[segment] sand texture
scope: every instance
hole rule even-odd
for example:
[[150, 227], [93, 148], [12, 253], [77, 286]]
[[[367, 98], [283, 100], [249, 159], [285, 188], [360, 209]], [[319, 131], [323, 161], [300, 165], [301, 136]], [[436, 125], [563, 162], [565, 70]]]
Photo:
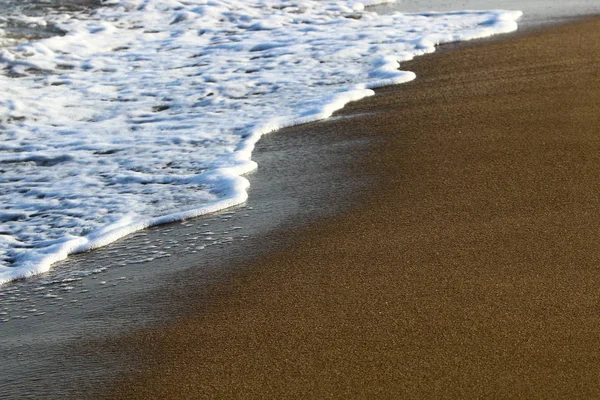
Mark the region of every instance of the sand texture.
[[[402, 66], [420, 76], [412, 83], [380, 90], [375, 97], [350, 105], [339, 115], [352, 116], [285, 130], [277, 135], [298, 135], [322, 131], [345, 140], [370, 140], [369, 148], [356, 157], [353, 167], [371, 181], [352, 210], [307, 227], [276, 233], [288, 239], [284, 248], [240, 266], [238, 273], [207, 290], [185, 316], [173, 324], [118, 340], [122, 349], [139, 353], [147, 361], [145, 369], [124, 378], [112, 398], [302, 398], [396, 398], [600, 398], [600, 55], [600, 21], [596, 19], [423, 57]], [[173, 292], [173, 307], [193, 295]]]

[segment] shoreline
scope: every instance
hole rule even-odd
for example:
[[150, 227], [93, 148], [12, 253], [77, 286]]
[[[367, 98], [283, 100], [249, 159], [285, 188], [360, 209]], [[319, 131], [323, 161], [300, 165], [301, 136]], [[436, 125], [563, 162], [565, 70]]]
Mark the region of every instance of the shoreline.
[[350, 142], [365, 139], [363, 130], [370, 130], [369, 143], [353, 168], [364, 173], [371, 187], [360, 192], [358, 205], [336, 217], [266, 237], [286, 237], [280, 250], [240, 264], [231, 275], [209, 287], [199, 298], [182, 300], [193, 286], [193, 272], [168, 288], [174, 305], [185, 304], [187, 316], [166, 326], [120, 338], [119, 351], [132, 351], [146, 361], [146, 368], [130, 375], [112, 395], [121, 398], [254, 395], [341, 396], [348, 397], [398, 395], [425, 397], [434, 395], [579, 396], [593, 397], [600, 389], [593, 372], [598, 365], [593, 356], [600, 321], [593, 313], [599, 278], [593, 274], [599, 259], [594, 209], [600, 196], [593, 184], [600, 162], [594, 154], [598, 88], [591, 63], [599, 51], [593, 40], [599, 25], [598, 18], [449, 52], [436, 53], [402, 65], [420, 75], [416, 82], [378, 90], [376, 97], [350, 104], [330, 121], [282, 130], [278, 136], [298, 136], [327, 131]]
[[[80, 241], [73, 240], [51, 253], [41, 261], [36, 261], [33, 266], [21, 271], [21, 265], [19, 259], [12, 264], [15, 268], [7, 270], [6, 275], [0, 283], [0, 287], [6, 283], [13, 282], [50, 272], [68, 258], [74, 255], [88, 252], [105, 246], [118, 240], [133, 236], [137, 232], [144, 231], [151, 227], [187, 221], [196, 218], [223, 212], [233, 209], [243, 208], [246, 202], [241, 199], [246, 198], [245, 194], [238, 200], [224, 202], [231, 205], [215, 205], [211, 203], [189, 211], [179, 211], [143, 220], [137, 220], [130, 224], [113, 229], [111, 225], [101, 227], [110, 231], [106, 234], [100, 235], [83, 235]], [[525, 32], [535, 29], [543, 29], [545, 23], [554, 24], [565, 23], [570, 19], [575, 19], [580, 17], [577, 13], [565, 14], [560, 17], [554, 14], [556, 9], [545, 14], [540, 11], [541, 7], [537, 5], [530, 8], [537, 11], [534, 17], [524, 18], [527, 20]], [[480, 43], [490, 40], [495, 40], [491, 37], [500, 34], [506, 36], [515, 34], [517, 24], [505, 32], [485, 33], [483, 39], [476, 39]], [[444, 43], [436, 46], [448, 49], [465, 45], [460, 39], [453, 38], [457, 42]], [[386, 6], [373, 6], [373, 11], [384, 10]], [[394, 11], [399, 11], [404, 7], [401, 5], [392, 5], [391, 8], [398, 8]], [[577, 11], [582, 13], [581, 4], [577, 3]], [[511, 23], [513, 18], [519, 19], [518, 15], [523, 13], [518, 12], [517, 17], [510, 17]], [[513, 4], [508, 0], [504, 0], [506, 5]], [[483, 5], [487, 0], [479, 3], [475, 0], [476, 4]], [[591, 12], [591, 8], [583, 11]], [[501, 20], [509, 20], [502, 16]], [[55, 259], [50, 262], [45, 259]], [[468, 39], [465, 41], [472, 41], [475, 39]], [[71, 4], [67, 1], [67, 7]], [[89, 12], [93, 9], [88, 7]]]
[[[50, 374], [69, 382], [68, 389], [64, 386], [53, 389], [57, 399], [69, 394], [78, 399], [83, 391], [98, 395], [98, 384], [117, 379], [122, 372], [137, 373], [140, 366], [149, 361], [146, 354], [133, 354], [132, 349], [140, 350], [140, 342], [130, 346], [114, 343], [130, 337], [127, 331], [172, 325], [176, 319], [196, 308], [202, 302], [202, 312], [215, 306], [222, 294], [216, 295], [223, 287], [239, 279], [240, 275], [253, 273], [256, 267], [248, 264], [247, 259], [259, 259], [280, 249], [290, 247], [310, 234], [312, 224], [320, 226], [322, 218], [328, 221], [338, 213], [340, 207], [322, 194], [327, 182], [316, 185], [313, 176], [306, 177], [303, 183], [289, 184], [290, 171], [269, 171], [269, 160], [288, 160], [291, 153], [288, 146], [305, 147], [305, 155], [313, 158], [305, 163], [318, 163], [320, 159], [310, 151], [327, 146], [329, 138], [323, 131], [341, 129], [336, 127], [340, 120], [364, 119], [381, 112], [377, 107], [364, 111], [362, 102], [351, 104], [331, 119], [307, 126], [293, 127], [271, 135], [259, 142], [257, 157], [265, 157], [259, 164], [259, 172], [251, 174], [252, 184], [249, 203], [224, 214], [154, 228], [100, 251], [75, 256], [72, 264], [106, 262], [102, 255], [116, 252], [135, 253], [149, 244], [148, 240], [159, 240], [154, 244], [172, 246], [166, 241], [160, 242], [161, 237], [185, 239], [194, 232], [198, 232], [206, 222], [214, 232], [227, 232], [239, 225], [259, 223], [263, 233], [253, 239], [243, 238], [248, 231], [242, 230], [231, 247], [224, 242], [215, 242], [215, 249], [207, 255], [198, 256], [188, 254], [133, 267], [128, 265], [126, 272], [115, 270], [98, 276], [110, 282], [119, 282], [120, 274], [125, 274], [135, 290], [131, 295], [120, 299], [107, 308], [100, 305], [86, 308], [88, 315], [81, 318], [91, 321], [94, 331], [93, 337], [87, 337], [84, 329], [75, 329], [78, 333], [71, 338], [58, 340], [65, 349], [55, 351], [55, 358], [60, 359], [77, 348], [76, 355], [61, 361], [62, 372]], [[344, 209], [357, 210], [371, 188], [377, 184], [377, 175], [362, 163], [355, 165], [344, 156], [349, 152], [357, 152], [367, 157], [374, 143], [385, 139], [366, 138], [360, 133], [352, 132], [342, 138], [325, 157], [334, 168], [324, 180], [343, 174], [356, 179], [344, 183], [341, 179], [336, 185], [336, 191], [344, 190], [350, 200]], [[456, 45], [459, 49], [474, 48], [520, 37], [524, 32], [472, 42], [463, 42]], [[312, 200], [318, 198], [329, 209], [312, 211], [310, 202], [297, 202], [298, 186], [313, 193], [305, 193], [304, 199]], [[282, 227], [302, 225], [295, 234], [282, 238]], [[48, 394], [43, 379], [30, 382], [41, 393]], [[412, 65], [426, 65], [428, 61], [419, 59], [409, 63], [403, 63], [402, 68], [413, 69]], [[149, 270], [164, 262], [167, 266], [155, 278]], [[176, 264], [190, 263], [193, 259], [204, 271], [193, 270], [190, 266], [176, 267]], [[435, 54], [425, 57], [442, 56], [454, 44], [440, 48]], [[378, 94], [403, 89], [405, 85], [377, 90]], [[102, 297], [108, 295], [108, 288], [94, 296], [94, 301], [102, 302]], [[120, 315], [119, 306], [131, 307], [130, 314]], [[273, 192], [283, 188], [283, 198], [274, 198]], [[108, 326], [100, 327], [106, 318], [107, 310], [111, 312]], [[104, 379], [102, 375], [111, 366], [110, 379]], [[113, 363], [123, 358], [122, 369]], [[250, 256], [242, 254], [250, 248], [255, 248]], [[230, 263], [220, 259], [227, 252]], [[415, 84], [420, 85], [421, 73], [415, 69], [419, 76]], [[303, 167], [303, 160], [296, 160], [296, 166]], [[174, 305], [181, 306], [183, 310], [170, 310]], [[357, 192], [362, 194], [359, 199], [351, 199]], [[57, 365], [56, 360], [50, 360], [51, 365]], [[196, 293], [208, 288], [206, 293]], [[318, 171], [318, 164], [311, 172]], [[339, 132], [332, 135], [341, 138]], [[323, 214], [312, 215], [316, 211]], [[75, 359], [73, 366], [68, 364]]]

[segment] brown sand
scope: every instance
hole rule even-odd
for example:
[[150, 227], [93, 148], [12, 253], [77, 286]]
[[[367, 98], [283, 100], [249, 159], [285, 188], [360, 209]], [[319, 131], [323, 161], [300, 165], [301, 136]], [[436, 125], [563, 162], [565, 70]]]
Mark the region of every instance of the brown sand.
[[367, 168], [376, 188], [363, 196], [362, 206], [305, 230], [284, 233], [295, 239], [290, 247], [252, 262], [229, 281], [210, 289], [210, 300], [173, 325], [122, 340], [122, 347], [141, 352], [149, 360], [146, 370], [125, 378], [114, 398], [600, 398], [600, 21], [594, 20], [500, 41], [427, 56], [404, 66], [420, 76], [414, 83], [380, 90], [376, 97], [348, 106], [342, 114], [357, 116], [289, 130], [279, 134], [298, 134], [307, 129], [330, 129], [351, 137], [372, 136], [371, 152], [357, 161], [357, 168]]

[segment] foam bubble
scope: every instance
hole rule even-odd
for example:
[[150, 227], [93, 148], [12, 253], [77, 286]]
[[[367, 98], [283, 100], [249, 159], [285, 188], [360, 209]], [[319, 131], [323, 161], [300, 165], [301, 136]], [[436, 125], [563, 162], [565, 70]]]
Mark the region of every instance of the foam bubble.
[[64, 14], [49, 22], [67, 34], [0, 50], [0, 128], [3, 140], [0, 146], [0, 181], [4, 189], [0, 194], [0, 284], [48, 271], [52, 264], [72, 254], [103, 246], [140, 229], [214, 212], [245, 202], [249, 183], [243, 175], [257, 167], [250, 157], [258, 138], [283, 127], [326, 118], [349, 102], [372, 95], [375, 87], [414, 80], [414, 73], [398, 70], [400, 62], [431, 52], [438, 43], [472, 39], [515, 30], [520, 13], [501, 11], [378, 15], [363, 8], [379, 1], [349, 1], [203, 0], [112, 0], [86, 18]]

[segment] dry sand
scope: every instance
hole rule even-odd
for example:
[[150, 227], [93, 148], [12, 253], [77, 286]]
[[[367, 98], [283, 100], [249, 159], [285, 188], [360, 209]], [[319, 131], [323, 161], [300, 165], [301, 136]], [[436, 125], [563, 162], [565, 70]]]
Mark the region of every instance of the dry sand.
[[[373, 181], [371, 190], [360, 193], [360, 206], [310, 227], [277, 233], [291, 239], [286, 248], [240, 266], [238, 273], [207, 291], [185, 317], [171, 325], [120, 339], [117, 349], [135, 352], [147, 361], [144, 369], [123, 379], [113, 398], [397, 398], [600, 398], [600, 109], [600, 23], [598, 19], [425, 57], [402, 66], [420, 75], [414, 83], [379, 90], [375, 97], [348, 106], [341, 114], [355, 116], [285, 130], [278, 135], [300, 135], [325, 129], [345, 138], [370, 138], [372, 145], [353, 165]], [[173, 307], [190, 294], [173, 292]]]

